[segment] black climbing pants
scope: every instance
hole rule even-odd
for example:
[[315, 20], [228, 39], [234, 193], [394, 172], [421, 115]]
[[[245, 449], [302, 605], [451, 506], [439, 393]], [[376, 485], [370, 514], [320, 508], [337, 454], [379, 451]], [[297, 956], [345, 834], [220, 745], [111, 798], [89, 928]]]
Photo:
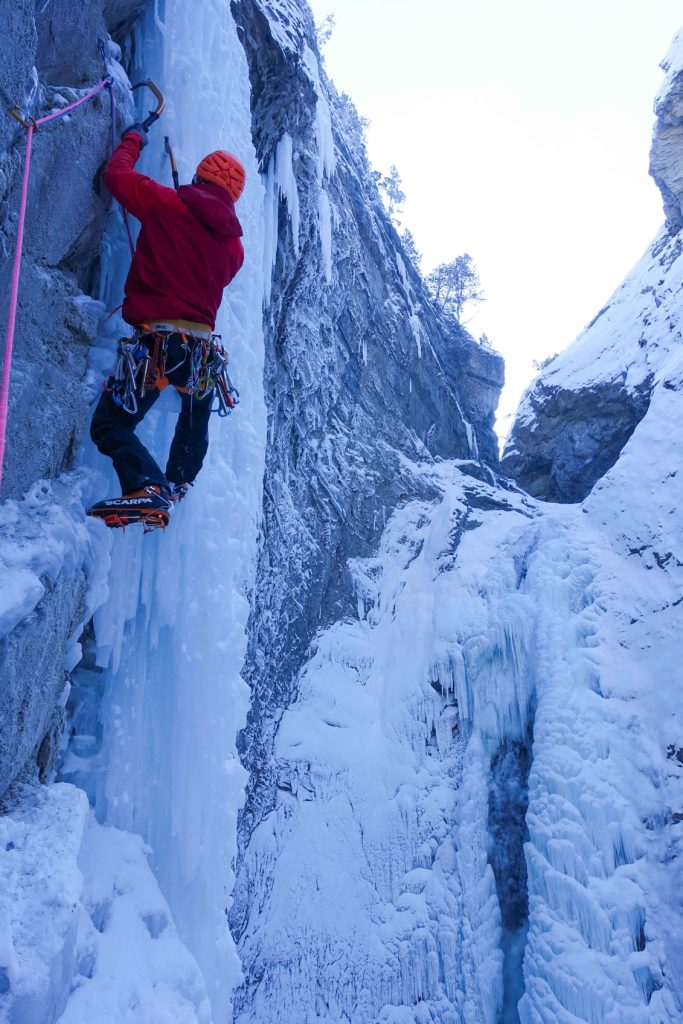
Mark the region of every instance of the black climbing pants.
[[[135, 429], [159, 398], [161, 391], [156, 386], [139, 399], [136, 413], [129, 413], [117, 404], [109, 391], [104, 391], [95, 410], [91, 425], [91, 437], [100, 452], [112, 459], [124, 495], [154, 483], [167, 491], [172, 484], [192, 483], [201, 469], [208, 447], [208, 426], [214, 394], [212, 390], [202, 398], [180, 392], [181, 408], [170, 450], [165, 474], [135, 434]], [[177, 388], [184, 388], [188, 381], [190, 362], [187, 348], [183, 346], [181, 334], [171, 334], [168, 338], [166, 372], [168, 383]]]

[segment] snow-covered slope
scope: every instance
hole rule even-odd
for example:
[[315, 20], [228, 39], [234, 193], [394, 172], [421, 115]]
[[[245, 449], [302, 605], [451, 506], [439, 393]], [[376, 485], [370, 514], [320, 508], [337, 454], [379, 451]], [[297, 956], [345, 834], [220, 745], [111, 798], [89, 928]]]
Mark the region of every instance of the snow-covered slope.
[[51, 1024], [58, 1019], [64, 1024], [119, 1024], [124, 1021], [172, 1021], [181, 1024], [204, 1024], [212, 1019], [204, 982], [196, 963], [178, 937], [167, 904], [150, 869], [141, 837], [102, 827], [88, 817], [88, 802], [82, 791], [70, 785], [58, 784], [47, 787], [23, 787], [18, 790], [16, 809], [0, 817], [0, 1019], [17, 1024]]
[[[355, 564], [359, 614], [321, 634], [301, 675], [297, 701], [283, 717], [275, 750], [279, 801], [253, 837], [248, 884], [257, 894], [242, 948], [248, 983], [238, 1000], [238, 1022], [316, 1020], [421, 1024], [425, 1021], [545, 1024], [678, 1021], [683, 1008], [683, 918], [680, 905], [683, 790], [679, 623], [683, 586], [683, 559], [667, 546], [683, 534], [680, 449], [662, 440], [661, 422], [682, 425], [679, 396], [667, 389], [617, 465], [583, 506], [542, 506], [468, 479], [458, 464], [447, 464], [431, 475], [440, 495], [432, 502], [408, 504], [389, 521], [376, 557]], [[634, 463], [653, 448], [659, 456], [633, 487]]]
[[647, 409], [653, 389], [662, 385], [670, 347], [681, 344], [683, 249], [681, 208], [683, 197], [683, 39], [679, 33], [662, 65], [667, 75], [654, 105], [657, 116], [651, 153], [651, 172], [662, 192], [667, 223], [635, 267], [580, 337], [560, 355], [554, 358], [524, 395], [503, 454], [503, 468], [531, 493], [547, 500], [569, 502], [583, 499], [615, 461]]

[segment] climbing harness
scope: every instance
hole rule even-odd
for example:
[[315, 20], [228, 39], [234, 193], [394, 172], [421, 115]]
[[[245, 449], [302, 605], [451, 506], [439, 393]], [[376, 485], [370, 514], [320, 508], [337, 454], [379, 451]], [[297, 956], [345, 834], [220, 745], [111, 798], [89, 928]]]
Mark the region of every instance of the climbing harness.
[[[217, 399], [216, 413], [222, 417], [229, 415], [239, 401], [239, 392], [230, 379], [227, 368], [229, 356], [221, 342], [221, 336], [208, 332], [205, 338], [173, 329], [161, 330], [144, 325], [137, 329], [133, 338], [120, 338], [116, 363], [105, 388], [121, 408], [132, 415], [138, 412], [138, 402], [148, 391], [165, 388], [168, 375], [187, 363], [188, 377], [183, 390], [196, 400]], [[174, 367], [167, 367], [168, 341], [172, 334], [179, 334], [182, 339], [183, 357]]]

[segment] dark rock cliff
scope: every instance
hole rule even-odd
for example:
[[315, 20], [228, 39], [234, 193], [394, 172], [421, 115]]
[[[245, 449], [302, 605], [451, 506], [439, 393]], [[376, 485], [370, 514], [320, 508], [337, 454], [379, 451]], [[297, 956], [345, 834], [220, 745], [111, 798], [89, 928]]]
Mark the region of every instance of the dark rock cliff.
[[574, 390], [540, 382], [535, 385], [528, 398], [531, 416], [516, 421], [503, 455], [502, 466], [505, 472], [532, 496], [553, 502], [568, 503], [584, 500], [595, 484], [616, 462], [624, 446], [647, 410], [649, 402], [649, 388], [647, 383], [630, 391], [622, 380], [597, 382], [592, 386]]
[[[104, 91], [67, 120], [40, 128], [34, 139], [11, 387], [3, 496], [21, 496], [35, 479], [53, 477], [70, 464], [83, 432], [88, 412], [81, 386], [96, 323], [80, 298], [97, 293], [99, 247], [107, 204], [100, 192], [97, 171], [110, 150], [109, 99]], [[96, 44], [108, 34], [102, 2], [78, 4], [65, 0], [47, 5], [24, 1], [4, 6], [0, 13], [3, 59], [0, 63], [0, 96], [4, 107], [12, 104], [30, 114], [48, 111], [103, 79], [103, 64]], [[4, 115], [0, 119], [0, 306], [5, 327], [10, 273], [13, 258], [26, 132], [17, 122]]]
[[[253, 689], [251, 708], [240, 746], [252, 779], [239, 833], [243, 854], [255, 825], [274, 804], [275, 785], [272, 749], [280, 715], [294, 697], [298, 670], [318, 629], [356, 608], [347, 560], [372, 553], [391, 510], [417, 496], [426, 497], [424, 480], [412, 469], [417, 462], [456, 457], [497, 465], [493, 420], [503, 376], [502, 359], [480, 347], [454, 323], [444, 322], [431, 305], [422, 282], [405, 255], [371, 179], [358, 118], [345, 97], [339, 97], [319, 67], [312, 18], [305, 2], [278, 4], [262, 2], [232, 4], [249, 65], [252, 89], [253, 134], [261, 166], [276, 193], [278, 226], [271, 300], [265, 315], [266, 357], [265, 383], [269, 428], [262, 537], [246, 676]], [[287, 176], [280, 157], [283, 136], [291, 138], [297, 198], [291, 196], [291, 184], [272, 185], [272, 175]], [[232, 927], [239, 938], [251, 897], [245, 875], [237, 884]], [[325, 262], [324, 207], [330, 210], [332, 260]], [[334, 148], [334, 166], [321, 133], [328, 110]]]
[[[98, 170], [108, 154], [111, 141], [109, 99], [104, 91], [65, 121], [43, 127], [34, 136], [30, 184], [10, 392], [10, 402], [2, 497], [18, 499], [30, 492], [9, 519], [23, 525], [23, 535], [15, 528], [10, 544], [36, 543], [50, 516], [51, 496], [47, 482], [70, 468], [87, 424], [89, 399], [83, 386], [89, 349], [96, 333], [97, 319], [91, 297], [97, 297], [101, 241], [108, 201], [99, 186]], [[79, 3], [69, 0], [56, 0], [48, 4], [21, 0], [0, 6], [0, 192], [0, 327], [4, 336], [27, 132], [3, 111], [10, 104], [35, 117], [78, 97], [79, 91], [98, 83], [105, 73], [97, 42], [128, 31], [141, 6], [139, 0]], [[64, 688], [64, 649], [83, 615], [85, 574], [68, 558], [56, 575], [43, 578], [44, 595], [33, 612], [8, 635], [0, 639], [0, 698], [6, 711], [0, 724], [0, 794], [29, 761], [34, 764], [44, 738], [52, 736], [61, 717], [60, 695]], [[83, 513], [73, 502], [74, 485], [59, 488], [59, 500], [82, 521]], [[79, 528], [75, 522], [66, 528], [75, 534]]]

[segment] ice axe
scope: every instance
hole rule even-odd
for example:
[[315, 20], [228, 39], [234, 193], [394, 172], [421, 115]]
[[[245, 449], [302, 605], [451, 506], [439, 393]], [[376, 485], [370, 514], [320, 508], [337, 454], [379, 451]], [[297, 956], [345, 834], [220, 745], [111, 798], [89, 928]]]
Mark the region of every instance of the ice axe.
[[178, 170], [173, 150], [171, 146], [169, 136], [164, 136], [165, 146], [165, 150], [169, 157], [174, 187], [177, 191], [180, 186]]
[[150, 112], [143, 122], [141, 122], [141, 126], [146, 133], [151, 126], [160, 116], [164, 109], [165, 103], [164, 95], [159, 88], [151, 79], [147, 79], [136, 84], [131, 87], [132, 91], [145, 87], [151, 91], [157, 100], [157, 104], [156, 109]]

